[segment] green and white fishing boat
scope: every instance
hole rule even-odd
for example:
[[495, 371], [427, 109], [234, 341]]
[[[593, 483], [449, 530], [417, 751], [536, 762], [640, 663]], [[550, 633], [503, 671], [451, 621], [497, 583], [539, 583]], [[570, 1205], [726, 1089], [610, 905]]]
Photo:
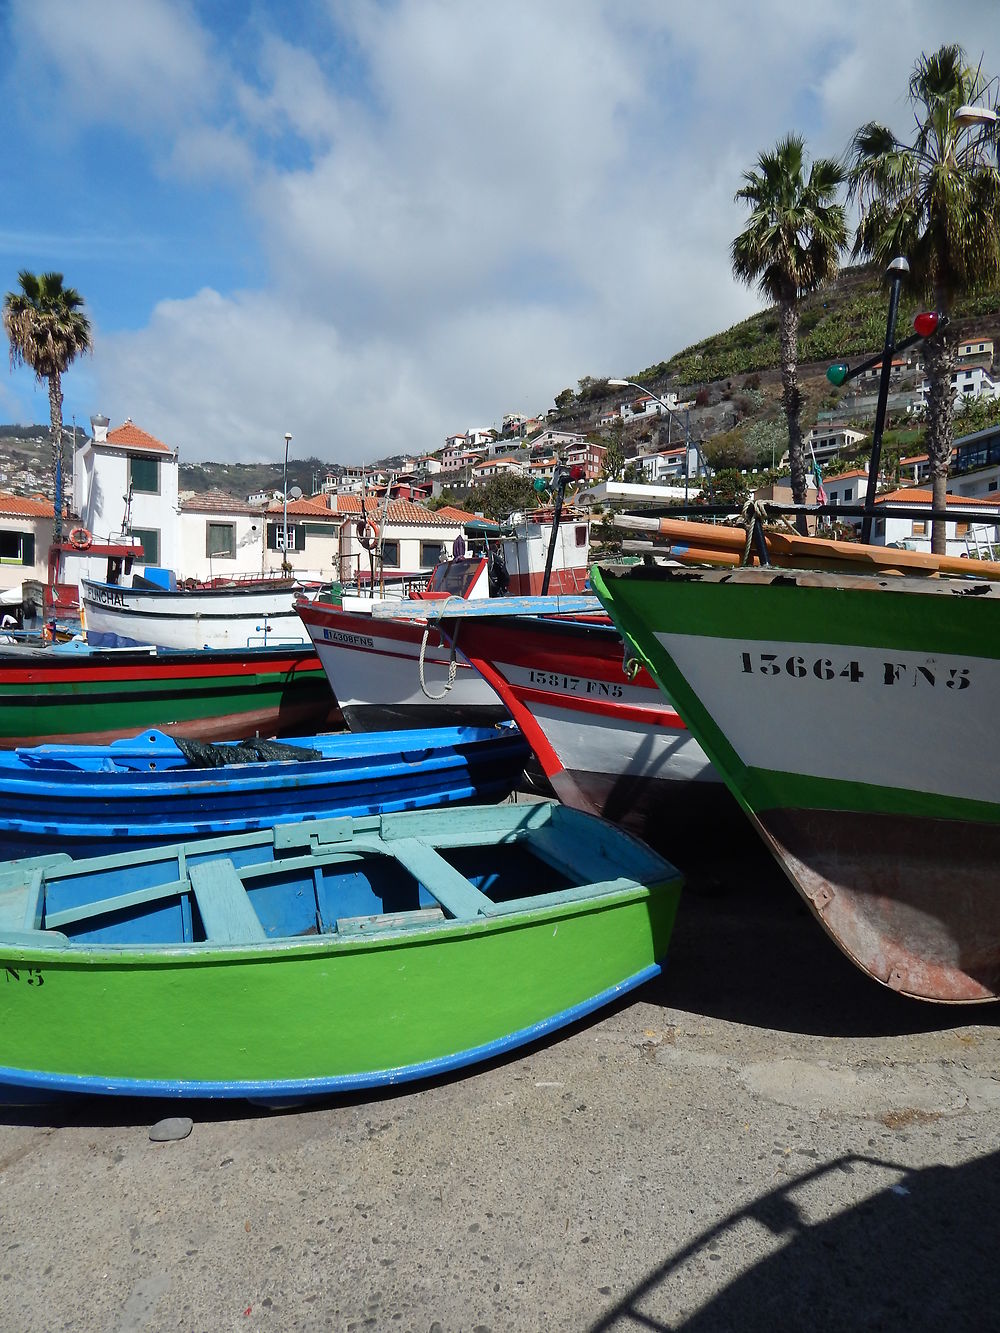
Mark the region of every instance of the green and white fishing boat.
[[9, 1102], [68, 1093], [247, 1098], [271, 1104], [385, 1085], [447, 1072], [498, 1055], [582, 1018], [659, 973], [667, 949], [682, 880], [676, 870], [635, 838], [595, 817], [543, 802], [317, 820], [78, 861], [60, 854], [0, 864], [0, 1096]]
[[820, 921], [843, 950], [872, 977], [906, 995], [938, 1001], [993, 1001], [1000, 990], [1000, 756], [991, 725], [1000, 693], [1000, 584], [989, 580], [744, 568], [715, 570], [652, 565], [594, 567], [591, 585], [640, 659], [658, 681]]

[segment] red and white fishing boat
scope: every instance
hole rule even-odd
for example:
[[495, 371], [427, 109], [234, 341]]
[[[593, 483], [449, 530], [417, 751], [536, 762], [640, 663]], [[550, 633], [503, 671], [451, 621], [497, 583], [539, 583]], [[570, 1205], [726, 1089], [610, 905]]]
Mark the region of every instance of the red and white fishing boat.
[[376, 610], [377, 623], [399, 626], [407, 620], [434, 625], [496, 692], [526, 737], [552, 787], [564, 803], [627, 824], [641, 832], [663, 832], [665, 818], [674, 830], [687, 819], [716, 814], [730, 803], [715, 769], [654, 680], [625, 650], [621, 637], [594, 597], [552, 596], [483, 601], [411, 602], [395, 608], [393, 622], [380, 619], [390, 608]]
[[[401, 600], [345, 595], [336, 600], [297, 601], [296, 609], [312, 640], [350, 731], [367, 731], [443, 725], [485, 726], [510, 716], [496, 692], [432, 625], [388, 618]], [[481, 600], [492, 597], [526, 596], [542, 588], [549, 551], [552, 555], [549, 584], [553, 592], [581, 592], [588, 577], [588, 522], [570, 518], [557, 527], [552, 542], [552, 523], [533, 521], [521, 525], [515, 534], [492, 545], [487, 554], [466, 556], [439, 564], [420, 599], [432, 602], [444, 599]]]

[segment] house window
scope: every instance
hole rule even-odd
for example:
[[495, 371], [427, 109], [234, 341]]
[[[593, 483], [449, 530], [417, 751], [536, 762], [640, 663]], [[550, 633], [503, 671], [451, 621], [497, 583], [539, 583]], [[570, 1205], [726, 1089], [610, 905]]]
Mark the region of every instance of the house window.
[[853, 499], [853, 487], [848, 487], [850, 488], [845, 488], [844, 496], [845, 502], [847, 502]]
[[962, 537], [966, 536], [969, 530], [969, 522], [956, 521], [955, 532], [956, 537]]
[[385, 540], [382, 545], [382, 558], [383, 566], [399, 567], [399, 544], [398, 540]]
[[926, 535], [926, 521], [913, 521], [911, 531], [911, 535], [916, 536]]
[[208, 521], [206, 525], [206, 555], [210, 558], [218, 558], [223, 557], [234, 558], [236, 546], [235, 523], [215, 522]]
[[160, 530], [150, 530], [133, 528], [131, 532], [132, 537], [141, 544], [143, 551], [143, 562], [148, 565], [158, 566], [160, 561]]
[[437, 565], [443, 557], [444, 551], [443, 543], [439, 542], [421, 542], [420, 551], [420, 563], [422, 567]]
[[34, 565], [34, 533], [24, 532], [8, 531], [0, 533], [0, 564], [25, 565]]
[[[285, 526], [283, 522], [267, 523], [267, 549], [271, 551], [282, 552], [286, 550], [285, 543]], [[287, 551], [292, 552], [299, 552], [305, 549], [305, 533], [302, 526], [289, 522], [287, 526]]]
[[129, 456], [129, 483], [132, 491], [136, 493], [156, 495], [160, 493], [160, 476], [159, 459], [141, 456]]
[[575, 526], [575, 545], [578, 547], [585, 547], [587, 544], [587, 536], [588, 532], [587, 525], [583, 524]]

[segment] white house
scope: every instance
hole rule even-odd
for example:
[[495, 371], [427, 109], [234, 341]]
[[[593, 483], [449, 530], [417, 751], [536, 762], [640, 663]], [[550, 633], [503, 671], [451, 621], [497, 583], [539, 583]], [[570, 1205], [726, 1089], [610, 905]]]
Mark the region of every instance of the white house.
[[[185, 497], [181, 504], [179, 520], [181, 556], [176, 569], [185, 577], [200, 579], [249, 577], [280, 573], [284, 558], [283, 502], [268, 496], [265, 502], [257, 504], [215, 490]], [[307, 541], [301, 510], [302, 501], [290, 501], [288, 506], [289, 562], [301, 577], [335, 579], [339, 525], [335, 525], [320, 550]], [[326, 516], [330, 514], [325, 503], [309, 502]]]
[[520, 461], [511, 455], [480, 460], [472, 467], [471, 476], [472, 485], [483, 485], [501, 473], [511, 473], [520, 474], [526, 471]]
[[851, 451], [866, 438], [866, 433], [844, 425], [816, 425], [807, 432], [803, 442], [807, 460], [811, 452], [819, 464], [839, 454]]
[[684, 477], [686, 448], [682, 446], [642, 455], [637, 459], [649, 481], [654, 484], [662, 484], [674, 478]]
[[[965, 367], [959, 367], [950, 375], [955, 408], [967, 399], [975, 400], [980, 398], [993, 399], [1000, 397], [1000, 387], [995, 382], [990, 372], [980, 365]], [[921, 382], [917, 392], [916, 407], [925, 409], [928, 403], [930, 386], [926, 379]]]
[[648, 394], [640, 394], [634, 398], [618, 405], [615, 415], [621, 418], [623, 422], [668, 414], [668, 410], [677, 411], [679, 406], [679, 399], [675, 391], [662, 395], [662, 401]]
[[[78, 447], [74, 461], [82, 524], [101, 540], [121, 532], [126, 521], [130, 485], [132, 534], [144, 544], [143, 564], [170, 566], [180, 579], [253, 576], [280, 572], [286, 560], [298, 578], [344, 580], [370, 569], [369, 556], [357, 527], [362, 514], [362, 496], [351, 493], [329, 493], [287, 502], [261, 491], [259, 504], [217, 491], [178, 498], [178, 454], [128, 421], [110, 432], [106, 418], [95, 418], [95, 437]], [[435, 513], [412, 501], [391, 500], [388, 505], [370, 495], [364, 502], [369, 522], [379, 522], [386, 515], [383, 549], [386, 570], [426, 575], [446, 546], [448, 550], [471, 516], [450, 508]], [[106, 560], [80, 553], [73, 576], [104, 577]], [[30, 554], [28, 541], [18, 540], [21, 560]], [[371, 469], [357, 468], [349, 471], [373, 481]], [[50, 540], [52, 508], [48, 505], [49, 529], [43, 545], [46, 551]], [[20, 582], [28, 566], [21, 565], [15, 582]], [[36, 535], [35, 555], [43, 544]]]
[[547, 483], [552, 482], [559, 459], [555, 454], [544, 455], [532, 457], [522, 469], [528, 477], [534, 480], [540, 479]]
[[47, 576], [47, 562], [54, 531], [54, 509], [52, 501], [47, 499], [22, 497], [0, 492], [0, 592], [12, 590], [27, 580], [45, 581]]
[[[909, 351], [902, 355], [891, 360], [890, 367], [890, 383], [898, 381], [907, 370], [915, 368], [916, 364], [916, 358], [913, 352]], [[880, 361], [859, 376], [859, 382], [870, 381], [880, 381], [882, 370], [882, 362]]]
[[467, 446], [474, 449], [479, 447], [488, 448], [492, 442], [497, 439], [498, 433], [494, 428], [470, 428], [465, 433]]
[[857, 505], [863, 502], [867, 491], [867, 470], [854, 469], [823, 478], [823, 486], [829, 504]]
[[546, 428], [529, 437], [526, 442], [532, 450], [548, 450], [559, 452], [585, 443], [585, 436], [576, 432], [561, 431], [551, 428]]
[[[873, 524], [872, 539], [874, 544], [904, 546], [908, 549], [929, 552], [932, 526], [929, 516], [932, 495], [929, 489], [905, 488], [876, 497], [875, 505], [880, 514]], [[993, 543], [1000, 541], [1000, 506], [993, 502], [949, 494], [946, 498], [947, 508], [983, 510], [983, 521], [974, 523], [966, 518], [946, 522], [946, 554], [953, 557], [968, 554], [967, 540], [973, 528], [981, 538]], [[889, 507], [894, 504], [927, 510], [928, 518], [916, 518], [894, 515]]]
[[178, 453], [134, 424], [130, 418], [112, 431], [105, 416], [93, 416], [94, 437], [84, 436], [78, 444], [73, 457], [74, 494], [81, 525], [100, 541], [129, 530], [142, 544], [145, 564], [178, 568], [180, 557], [178, 514]]

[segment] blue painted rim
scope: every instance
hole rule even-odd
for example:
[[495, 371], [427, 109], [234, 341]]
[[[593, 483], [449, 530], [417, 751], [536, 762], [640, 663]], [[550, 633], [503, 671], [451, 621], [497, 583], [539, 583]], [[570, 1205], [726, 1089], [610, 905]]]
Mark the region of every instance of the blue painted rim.
[[0, 1067], [0, 1104], [11, 1106], [22, 1104], [5, 1094], [11, 1088], [37, 1094], [69, 1094], [205, 1099], [241, 1098], [268, 1104], [381, 1088], [434, 1077], [490, 1060], [586, 1017], [661, 974], [663, 966], [655, 962], [629, 978], [549, 1018], [482, 1045], [441, 1058], [398, 1067], [348, 1075], [277, 1081], [251, 1080], [232, 1082], [116, 1078], [109, 1080], [92, 1075], [74, 1075], [24, 1071]]

